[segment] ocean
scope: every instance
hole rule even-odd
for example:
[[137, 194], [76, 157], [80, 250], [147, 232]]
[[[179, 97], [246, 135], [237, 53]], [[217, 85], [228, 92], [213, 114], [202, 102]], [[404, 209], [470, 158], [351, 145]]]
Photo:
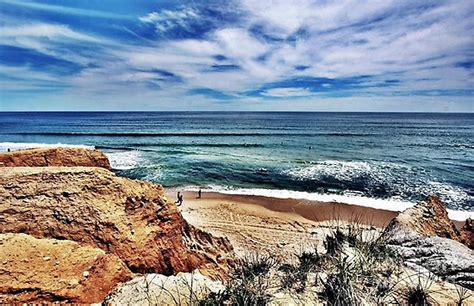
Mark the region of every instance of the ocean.
[[418, 201], [430, 194], [438, 194], [451, 210], [474, 212], [474, 114], [408, 113], [334, 113], [290, 112], [22, 112], [1, 112], [0, 117], [0, 150], [62, 144], [97, 148], [105, 152], [109, 158], [116, 174], [156, 182], [168, 187], [210, 190], [228, 193], [251, 194], [345, 202], [398, 210]]

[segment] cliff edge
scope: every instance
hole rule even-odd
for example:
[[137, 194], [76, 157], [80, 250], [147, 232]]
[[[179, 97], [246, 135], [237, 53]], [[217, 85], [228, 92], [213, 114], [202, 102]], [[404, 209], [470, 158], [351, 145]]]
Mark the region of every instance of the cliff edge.
[[22, 150], [5, 153], [0, 154], [0, 167], [46, 167], [53, 166], [74, 167], [78, 166], [91, 167], [100, 167], [111, 170], [111, 166], [107, 157], [101, 152], [97, 150], [78, 148], [59, 148], [39, 148]]

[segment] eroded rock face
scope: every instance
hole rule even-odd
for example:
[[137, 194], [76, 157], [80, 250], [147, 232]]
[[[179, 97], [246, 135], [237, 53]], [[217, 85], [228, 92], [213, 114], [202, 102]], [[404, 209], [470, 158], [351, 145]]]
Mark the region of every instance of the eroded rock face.
[[39, 148], [35, 149], [22, 150], [0, 154], [0, 167], [41, 167], [56, 166], [73, 167], [77, 166], [92, 167], [100, 167], [111, 170], [111, 167], [108, 159], [103, 153], [97, 150], [78, 148]]
[[165, 198], [163, 188], [159, 185], [118, 177], [111, 172], [101, 168], [73, 167], [59, 167], [37, 168], [18, 167], [16, 168], [0, 168], [0, 233], [26, 233], [38, 238], [54, 238], [75, 241], [84, 246], [90, 246], [102, 249], [107, 253], [117, 255], [131, 271], [145, 273], [159, 273], [168, 275], [191, 271], [199, 267], [203, 273], [219, 272], [221, 267], [226, 267], [233, 254], [232, 247], [227, 239], [214, 237], [191, 226], [184, 220], [174, 204], [168, 202]]
[[462, 285], [472, 290], [474, 289], [474, 251], [458, 241], [462, 241], [461, 237], [454, 225], [449, 219], [446, 210], [440, 200], [434, 197], [429, 197], [428, 199], [419, 203], [413, 207], [406, 210], [391, 221], [384, 233], [389, 245], [396, 250], [402, 255], [406, 262], [424, 267], [434, 274], [451, 281]]
[[132, 273], [117, 256], [108, 254], [97, 248], [82, 246], [75, 242], [63, 240], [49, 239], [37, 239], [27, 234], [0, 234], [0, 303], [10, 304], [15, 303], [53, 301], [61, 301], [73, 303], [100, 303], [118, 283], [126, 281], [132, 278]]

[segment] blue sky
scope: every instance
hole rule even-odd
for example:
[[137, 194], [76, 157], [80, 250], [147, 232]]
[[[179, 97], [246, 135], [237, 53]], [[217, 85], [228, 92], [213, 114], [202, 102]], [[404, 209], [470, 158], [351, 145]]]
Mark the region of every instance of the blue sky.
[[357, 111], [474, 111], [474, 2], [469, 0], [446, 1], [412, 0], [357, 1], [353, 0], [292, 1], [288, 0], [195, 1], [105, 0], [11, 1], [0, 0], [0, 110], [272, 110]]

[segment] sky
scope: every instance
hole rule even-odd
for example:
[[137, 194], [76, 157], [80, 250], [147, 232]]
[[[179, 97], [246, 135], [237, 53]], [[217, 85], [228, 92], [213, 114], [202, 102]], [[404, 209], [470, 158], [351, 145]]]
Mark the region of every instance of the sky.
[[341, 0], [298, 1], [284, 0], [196, 1], [110, 0], [12, 1], [0, 0], [0, 111], [98, 110], [201, 111], [257, 110], [262, 111], [405, 111], [474, 112], [474, 1], [389, 0], [371, 1]]

